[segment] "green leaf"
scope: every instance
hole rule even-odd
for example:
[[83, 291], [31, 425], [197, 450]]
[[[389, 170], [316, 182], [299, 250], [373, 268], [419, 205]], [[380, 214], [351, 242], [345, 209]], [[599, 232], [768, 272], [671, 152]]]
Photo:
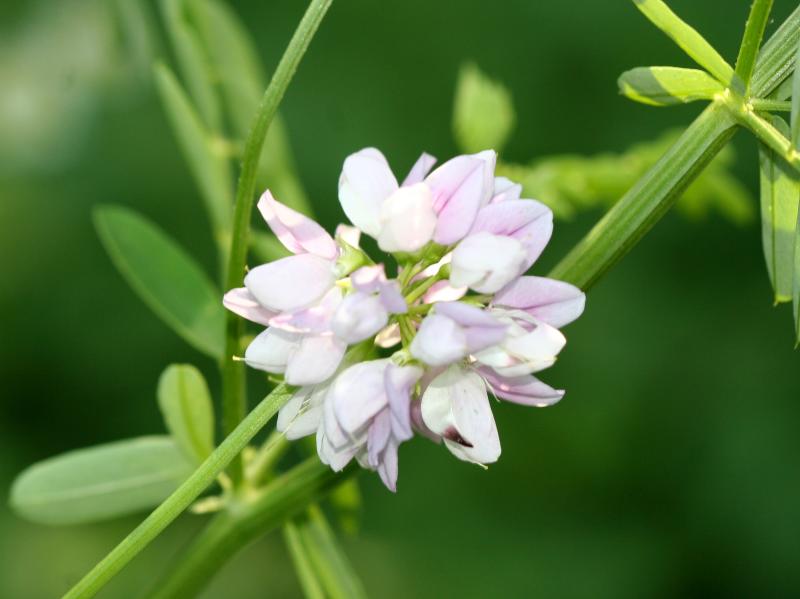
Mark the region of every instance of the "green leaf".
[[687, 103], [698, 100], [708, 100], [713, 99], [714, 95], [723, 91], [724, 87], [707, 73], [701, 70], [672, 67], [640, 67], [625, 72], [618, 78], [619, 92], [632, 100], [655, 106], [663, 106]]
[[295, 571], [306, 599], [325, 599], [325, 593], [319, 580], [316, 574], [305, 546], [303, 540], [300, 530], [300, 525], [293, 521], [284, 523], [283, 530], [284, 539], [295, 569]]
[[55, 525], [75, 524], [98, 521], [134, 513], [157, 505], [168, 496], [191, 474], [192, 468], [171, 438], [164, 436], [150, 436], [130, 439], [69, 452], [32, 465], [18, 476], [12, 487], [10, 504], [18, 514], [34, 522]]
[[501, 152], [514, 126], [516, 118], [510, 93], [501, 83], [491, 80], [473, 64], [466, 64], [461, 68], [455, 93], [453, 127], [456, 140], [461, 150], [465, 152], [477, 152], [491, 148]]
[[358, 531], [359, 519], [363, 501], [357, 479], [353, 478], [344, 482], [331, 492], [329, 498], [331, 505], [336, 511], [337, 519], [340, 526], [345, 533], [354, 534]]
[[791, 115], [791, 134], [790, 138], [794, 149], [800, 148], [800, 44], [796, 56], [794, 73], [792, 77]]
[[309, 509], [307, 519], [301, 522], [299, 528], [303, 543], [318, 578], [321, 582], [327, 596], [333, 599], [367, 599], [363, 586], [319, 507], [313, 504]]
[[221, 301], [222, 295], [188, 254], [157, 227], [141, 216], [126, 208], [114, 206], [101, 206], [94, 210], [94, 222], [102, 243], [118, 270], [146, 304], [175, 331], [194, 347], [212, 357], [220, 358], [222, 354], [224, 327], [224, 313]]
[[737, 59], [735, 71], [746, 87], [749, 85], [758, 52], [773, 4], [773, 0], [754, 0], [750, 12]]
[[[238, 139], [246, 139], [259, 103], [266, 87], [266, 79], [254, 45], [246, 29], [230, 6], [217, 0], [194, 0], [187, 7], [198, 34], [209, 54], [215, 79], [219, 82], [221, 92], [234, 133]], [[284, 203], [305, 214], [313, 214], [309, 203], [298, 177], [285, 127], [281, 119], [276, 117], [269, 129], [259, 163], [259, 185], [270, 188], [275, 196]]]
[[184, 79], [205, 126], [214, 131], [219, 131], [222, 123], [221, 111], [212, 76], [211, 66], [196, 32], [187, 19], [187, 10], [193, 4], [193, 0], [161, 0], [162, 15]]
[[[771, 149], [761, 144], [760, 151], [760, 158], [762, 241], [769, 276], [773, 286], [776, 303], [791, 301], [793, 293], [795, 234], [800, 198], [800, 179], [795, 170]], [[780, 117], [772, 117], [771, 122], [781, 133], [788, 135], [789, 126]]]
[[637, 8], [657, 27], [667, 35], [694, 60], [721, 82], [725, 86], [730, 85], [733, 80], [734, 70], [715, 49], [694, 29], [682, 20], [661, 0], [632, 0]]
[[795, 324], [796, 336], [796, 346], [800, 345], [800, 214], [799, 212], [795, 232], [794, 272], [793, 283], [793, 312]]
[[167, 429], [175, 440], [179, 447], [190, 460], [199, 464], [214, 450], [214, 418], [212, 401], [208, 387], [203, 376], [194, 366], [186, 364], [172, 364], [164, 371], [159, 380], [157, 392], [157, 398]]
[[230, 229], [233, 199], [233, 186], [229, 162], [219, 141], [214, 139], [204, 126], [180, 84], [170, 69], [165, 64], [157, 64], [154, 71], [157, 88], [180, 147], [205, 203], [217, 240], [224, 241], [226, 231]]

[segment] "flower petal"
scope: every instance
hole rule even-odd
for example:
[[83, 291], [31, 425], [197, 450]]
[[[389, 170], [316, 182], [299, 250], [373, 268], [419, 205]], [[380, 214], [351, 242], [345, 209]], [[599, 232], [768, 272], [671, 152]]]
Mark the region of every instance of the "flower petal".
[[493, 190], [493, 174], [497, 155], [491, 150], [479, 154], [459, 156], [448, 161], [431, 173], [425, 180], [433, 194], [433, 207], [438, 216], [437, 226], [434, 235], [434, 241], [443, 245], [450, 245], [462, 239], [470, 230], [479, 209], [489, 201]]
[[410, 405], [413, 388], [422, 376], [423, 372], [422, 368], [415, 366], [399, 366], [390, 363], [385, 370], [384, 381], [390, 411], [392, 430], [394, 437], [401, 441], [409, 440], [413, 435], [410, 417]]
[[422, 302], [426, 304], [441, 302], [447, 302], [456, 301], [462, 298], [468, 291], [468, 287], [453, 287], [448, 280], [443, 280], [433, 284], [423, 296]]
[[392, 492], [396, 492], [396, 486], [398, 475], [398, 444], [394, 439], [390, 438], [384, 451], [379, 465], [377, 471], [384, 485]]
[[428, 243], [432, 238], [437, 221], [437, 216], [433, 209], [433, 200], [429, 187], [424, 183], [418, 183], [407, 187], [401, 187], [390, 196], [386, 200], [382, 205], [379, 219], [381, 228], [377, 238], [380, 249], [386, 252], [416, 252]]
[[276, 427], [278, 431], [283, 433], [288, 440], [295, 440], [314, 433], [318, 429], [322, 416], [322, 403], [326, 390], [325, 386], [316, 385], [301, 387], [283, 407], [279, 412]]
[[348, 344], [355, 344], [375, 335], [388, 324], [388, 314], [379, 296], [367, 294], [362, 292], [355, 292], [345, 297], [334, 314], [331, 323], [331, 329], [336, 336]]
[[468, 354], [467, 337], [465, 331], [455, 322], [446, 316], [438, 315], [434, 313], [427, 316], [422, 322], [409, 348], [411, 353], [414, 357], [431, 366], [447, 365], [463, 358]]
[[522, 185], [516, 183], [505, 177], [499, 176], [494, 178], [494, 188], [493, 195], [489, 203], [492, 204], [509, 200], [519, 200], [522, 192]]
[[332, 335], [305, 335], [289, 355], [285, 376], [286, 382], [291, 385], [310, 385], [323, 382], [333, 375], [341, 362], [346, 349], [346, 344]]
[[342, 301], [342, 290], [337, 287], [332, 287], [317, 304], [305, 309], [294, 312], [284, 312], [271, 318], [268, 325], [292, 332], [320, 334], [330, 330], [331, 320]]
[[526, 267], [527, 255], [526, 249], [520, 241], [506, 236], [496, 235], [486, 232], [478, 232], [467, 237], [454, 249], [451, 265], [450, 281], [455, 287], [467, 286], [480, 293], [495, 293], [501, 289], [523, 273]]
[[255, 298], [245, 287], [232, 289], [223, 296], [223, 304], [227, 309], [244, 318], [253, 322], [268, 326], [270, 321], [276, 314], [260, 305]]
[[421, 402], [421, 414], [426, 425], [433, 432], [442, 436], [448, 449], [459, 459], [479, 463], [490, 463], [496, 461], [500, 454], [499, 438], [489, 403], [484, 381], [477, 373], [454, 364], [438, 376], [429, 384], [423, 395]]
[[370, 420], [381, 410], [387, 406], [388, 400], [385, 392], [384, 379], [384, 372], [389, 360], [374, 360], [358, 363], [349, 367], [337, 376], [330, 389], [327, 400], [332, 402], [333, 411], [339, 424], [346, 433], [352, 436], [357, 435]]
[[436, 305], [435, 312], [448, 317], [465, 329], [467, 349], [468, 353], [476, 352], [500, 343], [506, 336], [508, 325], [498, 320], [486, 311], [480, 308], [461, 302], [444, 302]]
[[528, 276], [523, 276], [510, 284], [497, 293], [492, 301], [493, 305], [519, 309], [552, 326], [559, 328], [575, 320], [582, 314], [585, 304], [585, 294], [575, 286], [561, 281], [542, 277]]
[[398, 188], [397, 181], [382, 153], [374, 148], [366, 148], [346, 158], [339, 182], [339, 200], [346, 215], [355, 226], [373, 237], [377, 237], [380, 231], [379, 217], [381, 204]]
[[558, 402], [564, 395], [565, 391], [554, 389], [530, 374], [516, 377], [505, 377], [498, 374], [490, 368], [483, 367], [476, 369], [483, 376], [493, 393], [498, 397], [517, 404], [540, 407], [550, 406]]
[[266, 190], [258, 202], [258, 208], [266, 222], [284, 246], [295, 254], [306, 253], [314, 254], [329, 260], [336, 259], [338, 252], [337, 247], [333, 239], [321, 226], [311, 219], [275, 200], [270, 191]]
[[273, 373], [284, 373], [291, 353], [300, 342], [301, 336], [296, 334], [272, 328], [268, 328], [257, 336], [249, 345], [245, 352], [245, 361], [251, 367]]
[[403, 187], [413, 185], [422, 182], [436, 162], [436, 158], [424, 152], [421, 155], [412, 167], [402, 184]]
[[377, 468], [380, 462], [380, 458], [391, 436], [391, 420], [388, 408], [384, 408], [374, 417], [369, 428], [367, 439], [368, 461], [369, 465], [373, 468]]
[[498, 235], [511, 237], [521, 242], [526, 249], [527, 259], [525, 270], [531, 266], [539, 256], [549, 241], [553, 228], [553, 215], [551, 210], [543, 204], [534, 200], [520, 199], [501, 201], [484, 207], [478, 213], [470, 234], [482, 231]]
[[261, 305], [268, 309], [278, 312], [298, 310], [310, 306], [322, 298], [335, 282], [335, 276], [332, 262], [311, 254], [300, 254], [280, 259], [254, 268], [246, 276], [244, 281], [247, 289]]

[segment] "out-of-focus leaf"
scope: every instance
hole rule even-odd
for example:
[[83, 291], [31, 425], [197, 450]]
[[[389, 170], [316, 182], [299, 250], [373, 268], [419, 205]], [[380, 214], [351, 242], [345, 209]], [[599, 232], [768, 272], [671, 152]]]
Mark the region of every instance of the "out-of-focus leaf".
[[179, 144], [204, 200], [217, 240], [221, 243], [225, 238], [225, 232], [229, 230], [233, 200], [233, 184], [228, 160], [201, 121], [177, 79], [166, 65], [158, 64], [155, 68], [155, 79], [160, 96]]
[[796, 149], [800, 148], [800, 46], [799, 44], [796, 56], [794, 72], [792, 77], [791, 116], [790, 124], [791, 124], [791, 139], [793, 147]]
[[292, 255], [275, 236], [267, 233], [255, 232], [251, 232], [250, 238], [251, 248], [256, 257], [262, 262], [269, 262]]
[[[606, 153], [591, 156], [569, 155], [545, 157], [526, 165], [498, 163], [497, 173], [522, 184], [525, 197], [534, 198], [548, 204], [558, 218], [570, 218], [580, 211], [595, 208], [607, 208], [614, 204], [649, 167], [653, 165], [674, 141], [676, 133], [668, 132], [656, 140], [637, 144], [620, 154]], [[733, 149], [727, 145], [687, 189], [677, 203], [678, 210], [688, 217], [699, 218], [714, 210], [738, 224], [749, 222], [754, 216], [753, 203], [746, 189], [729, 171], [733, 158]]]
[[306, 599], [325, 599], [326, 596], [320, 581], [317, 576], [304, 543], [300, 530], [300, 525], [294, 521], [289, 521], [284, 524], [283, 529], [284, 539], [295, 569], [295, 571]]
[[505, 144], [514, 126], [516, 118], [510, 92], [500, 83], [492, 80], [483, 73], [474, 64], [466, 64], [461, 68], [456, 89], [454, 104], [453, 127], [455, 138], [462, 151], [471, 153], [489, 149], [500, 151]]
[[[762, 145], [760, 151], [762, 242], [768, 271], [774, 290], [776, 302], [792, 301], [794, 269], [795, 232], [798, 215], [798, 202], [800, 202], [800, 178], [795, 170], [769, 148]], [[789, 136], [789, 127], [780, 117], [772, 117], [772, 124], [785, 135]]]
[[695, 101], [712, 99], [714, 95], [724, 90], [723, 85], [702, 70], [671, 67], [640, 67], [624, 72], [618, 80], [619, 92], [632, 100], [655, 106], [667, 106]]
[[715, 49], [694, 29], [682, 20], [661, 0], [632, 0], [637, 8], [657, 27], [670, 37], [685, 52], [700, 65], [726, 86], [730, 84], [733, 79], [734, 73], [733, 69]]
[[319, 507], [314, 505], [309, 508], [307, 519], [297, 520], [300, 534], [314, 570], [324, 589], [327, 596], [333, 599], [356, 599], [367, 598], [363, 586]]
[[163, 232], [143, 217], [126, 208], [114, 206], [102, 206], [94, 210], [94, 222], [103, 245], [119, 271], [146, 304], [174, 330], [195, 348], [215, 358], [221, 357], [223, 345], [224, 315], [220, 293], [189, 255]]
[[[219, 82], [220, 89], [234, 134], [240, 140], [245, 139], [252, 124], [255, 112], [266, 87], [266, 79], [253, 43], [246, 29], [230, 6], [218, 0], [194, 0], [186, 6], [204, 46], [209, 54], [215, 80]], [[269, 129], [259, 163], [259, 185], [271, 188], [274, 196], [284, 203], [305, 214], [312, 214], [308, 200], [297, 176], [287, 135], [282, 120], [276, 117]]]
[[214, 449], [214, 421], [213, 406], [209, 390], [203, 375], [194, 366], [186, 364], [172, 364], [164, 371], [159, 380], [157, 391], [157, 400], [167, 428], [179, 447], [191, 461], [200, 464]]
[[150, 83], [151, 66], [155, 58], [160, 52], [157, 29], [149, 5], [141, 0], [114, 0], [113, 5], [115, 9], [118, 24], [125, 49], [124, 55], [128, 56], [136, 74], [143, 82]]
[[329, 500], [332, 506], [336, 511], [339, 523], [343, 531], [349, 534], [354, 534], [358, 531], [359, 517], [362, 506], [362, 495], [356, 478], [350, 478], [333, 490], [329, 496]]
[[800, 214], [798, 214], [798, 220], [796, 225], [795, 234], [794, 272], [793, 285], [793, 312], [795, 324], [796, 336], [796, 345], [800, 345]]
[[212, 70], [208, 58], [196, 33], [187, 20], [187, 12], [194, 0], [161, 0], [161, 7], [165, 25], [177, 57], [181, 73], [204, 124], [211, 131], [220, 131], [222, 123], [221, 109], [212, 77]]
[[69, 452], [33, 465], [20, 474], [12, 486], [10, 503], [16, 512], [31, 521], [54, 525], [75, 524], [103, 520], [137, 512], [157, 505], [179, 486], [192, 471], [192, 467], [171, 438], [164, 436], [154, 436], [130, 439]]

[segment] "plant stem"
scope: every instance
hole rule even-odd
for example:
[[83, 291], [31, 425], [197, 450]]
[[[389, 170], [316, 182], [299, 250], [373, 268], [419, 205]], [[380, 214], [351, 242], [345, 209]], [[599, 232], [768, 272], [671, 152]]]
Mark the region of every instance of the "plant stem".
[[195, 596], [231, 557], [253, 540], [278, 526], [284, 521], [306, 509], [308, 505], [321, 498], [359, 468], [355, 465], [347, 468], [344, 474], [336, 473], [314, 456], [277, 478], [252, 498], [247, 497], [227, 511], [216, 516], [194, 541], [175, 566], [171, 566], [164, 580], [159, 581], [147, 597], [151, 599], [164, 599], [190, 597]]
[[293, 562], [297, 576], [306, 599], [325, 599], [325, 594], [315, 573], [308, 554], [300, 534], [300, 525], [294, 521], [289, 521], [284, 524], [283, 531], [284, 540]]
[[755, 111], [768, 112], [789, 112], [791, 109], [791, 102], [785, 101], [766, 99], [754, 99], [750, 99], [750, 103]]
[[116, 574], [141, 551], [200, 495], [241, 451], [256, 434], [289, 399], [292, 393], [286, 385], [281, 385], [264, 398], [236, 428], [212, 453], [184, 483], [175, 491], [69, 591], [64, 595], [64, 599], [74, 599], [92, 597]]
[[735, 71], [745, 85], [744, 93], [747, 93], [755, 64], [758, 52], [773, 4], [773, 0], [754, 0], [751, 9], [745, 29], [736, 64]]
[[267, 477], [272, 471], [276, 464], [289, 448], [290, 444], [283, 433], [277, 431], [273, 431], [255, 455], [252, 460], [247, 466], [245, 472], [247, 481], [249, 486], [257, 488]]
[[[247, 253], [250, 221], [254, 202], [257, 167], [267, 132], [288, 86], [317, 29], [333, 0], [312, 0], [283, 55], [259, 105], [253, 124], [245, 144], [235, 201], [231, 244], [226, 279], [226, 288], [231, 289], [240, 286], [244, 272]], [[226, 342], [222, 370], [222, 389], [223, 431], [226, 436], [237, 426], [247, 412], [244, 365], [231, 359], [240, 352], [240, 340], [244, 331], [243, 320], [231, 312], [226, 313]], [[235, 485], [242, 480], [242, 461], [237, 456], [229, 472]]]

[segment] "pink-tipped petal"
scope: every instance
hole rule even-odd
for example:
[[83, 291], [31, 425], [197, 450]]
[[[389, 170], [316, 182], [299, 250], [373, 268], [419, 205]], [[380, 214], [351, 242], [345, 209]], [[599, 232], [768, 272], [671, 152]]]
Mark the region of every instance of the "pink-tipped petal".
[[413, 436], [410, 417], [410, 405], [413, 388], [422, 376], [423, 370], [416, 366], [398, 366], [394, 364], [388, 364], [384, 376], [384, 380], [389, 406], [393, 435], [401, 442], [409, 439]]
[[396, 492], [396, 487], [398, 475], [398, 444], [395, 440], [390, 438], [382, 455], [377, 471], [384, 485], [392, 492]]
[[339, 200], [346, 215], [354, 225], [364, 232], [377, 238], [381, 228], [379, 218], [381, 205], [398, 187], [398, 183], [382, 153], [374, 148], [366, 148], [347, 157], [339, 180]]
[[313, 254], [298, 254], [256, 267], [246, 275], [244, 282], [247, 289], [263, 307], [278, 312], [299, 310], [308, 307], [321, 299], [335, 282], [333, 263]]
[[321, 226], [311, 219], [275, 200], [270, 191], [266, 190], [258, 202], [258, 208], [270, 228], [285, 247], [295, 254], [306, 253], [314, 254], [331, 261], [337, 257], [338, 251], [334, 240]]
[[505, 177], [500, 176], [494, 178], [494, 187], [493, 196], [489, 203], [492, 204], [509, 200], [519, 200], [522, 192], [522, 186], [512, 181]]
[[528, 276], [523, 276], [498, 292], [493, 299], [493, 305], [523, 310], [536, 318], [557, 328], [564, 326], [575, 320], [582, 314], [585, 304], [585, 294], [575, 286], [564, 282], [542, 277]]
[[252, 294], [245, 287], [229, 290], [223, 297], [223, 305], [229, 310], [251, 321], [268, 327], [270, 319], [274, 317], [276, 313], [266, 309], [260, 305]]
[[425, 304], [456, 301], [462, 298], [468, 291], [468, 287], [453, 287], [448, 280], [435, 282], [423, 296], [422, 301]]
[[523, 405], [539, 407], [546, 407], [557, 403], [564, 395], [564, 391], [555, 389], [544, 383], [532, 375], [526, 375], [515, 377], [505, 377], [498, 374], [489, 368], [482, 367], [477, 370], [485, 379], [493, 393], [498, 397], [511, 402]]
[[453, 320], [443, 315], [429, 314], [422, 322], [419, 329], [410, 346], [410, 352], [414, 357], [431, 366], [440, 366], [449, 364], [463, 358], [468, 354], [467, 337], [466, 332]]
[[333, 316], [331, 323], [331, 329], [336, 336], [348, 344], [354, 344], [374, 336], [388, 324], [388, 314], [379, 296], [366, 294], [362, 292], [355, 292], [344, 298]]
[[342, 291], [337, 287], [332, 287], [318, 303], [308, 308], [294, 312], [284, 312], [271, 318], [268, 325], [292, 332], [320, 334], [329, 330], [332, 318], [342, 301]]
[[436, 162], [436, 158], [424, 152], [421, 155], [412, 167], [402, 184], [402, 186], [409, 186], [423, 181]]
[[258, 335], [249, 345], [245, 352], [245, 361], [251, 367], [271, 373], [284, 373], [291, 354], [299, 343], [301, 336], [296, 334], [283, 331], [277, 329], [269, 328]]
[[430, 190], [426, 184], [418, 183], [407, 187], [402, 187], [393, 193], [381, 206], [380, 219], [381, 230], [377, 238], [380, 249], [386, 252], [403, 252], [410, 253], [418, 251], [431, 240], [437, 221], [437, 216], [433, 209], [433, 200]]
[[526, 250], [527, 256], [525, 270], [531, 266], [540, 255], [551, 238], [553, 226], [553, 218], [552, 211], [546, 206], [534, 200], [522, 200], [516, 199], [488, 205], [481, 209], [478, 213], [470, 234], [485, 232], [496, 235], [512, 237], [522, 243]]
[[330, 389], [327, 399], [332, 402], [333, 410], [339, 424], [348, 435], [357, 435], [372, 418], [380, 411], [387, 406], [388, 400], [385, 392], [384, 379], [384, 373], [388, 360], [374, 360], [358, 363], [349, 367], [337, 376]]
[[493, 173], [497, 154], [491, 151], [469, 156], [459, 156], [450, 160], [432, 172], [425, 181], [433, 193], [433, 209], [439, 215], [433, 239], [439, 244], [450, 245], [460, 240], [469, 232], [479, 209], [489, 201], [493, 190]]
[[453, 253], [450, 280], [451, 284], [457, 287], [466, 286], [480, 293], [495, 293], [507, 285], [524, 272], [528, 256], [525, 246], [514, 238], [481, 231], [470, 235], [457, 246]]

